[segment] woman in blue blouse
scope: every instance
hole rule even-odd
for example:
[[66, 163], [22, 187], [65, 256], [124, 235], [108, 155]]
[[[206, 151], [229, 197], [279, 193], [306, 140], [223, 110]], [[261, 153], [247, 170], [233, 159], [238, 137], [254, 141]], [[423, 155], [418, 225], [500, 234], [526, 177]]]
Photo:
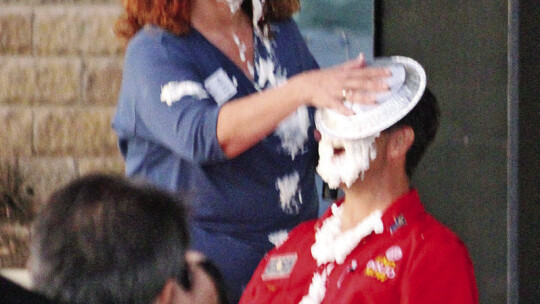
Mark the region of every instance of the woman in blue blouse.
[[286, 232], [301, 222], [316, 217], [318, 203], [314, 176], [317, 159], [317, 143], [314, 137], [313, 111], [315, 107], [330, 107], [342, 113], [351, 113], [343, 104], [344, 98], [358, 103], [374, 100], [374, 93], [386, 90], [388, 70], [365, 68], [362, 58], [332, 68], [319, 70], [291, 16], [300, 8], [299, 0], [123, 0], [125, 14], [117, 21], [116, 34], [127, 41], [122, 87], [113, 126], [118, 135], [120, 149], [125, 159], [127, 175], [134, 178], [143, 178], [162, 188], [187, 196], [192, 210], [191, 228], [193, 249], [201, 251], [218, 265], [228, 286], [231, 302], [237, 302], [255, 267], [266, 252], [281, 241]]

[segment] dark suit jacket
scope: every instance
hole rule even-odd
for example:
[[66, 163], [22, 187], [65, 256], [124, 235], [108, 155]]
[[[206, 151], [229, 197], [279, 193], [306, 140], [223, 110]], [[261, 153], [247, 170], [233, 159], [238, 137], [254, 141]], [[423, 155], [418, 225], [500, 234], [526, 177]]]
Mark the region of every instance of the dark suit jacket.
[[43, 296], [27, 289], [23, 287], [0, 275], [0, 294], [1, 302], [5, 304], [28, 304], [32, 303], [41, 304], [54, 304]]

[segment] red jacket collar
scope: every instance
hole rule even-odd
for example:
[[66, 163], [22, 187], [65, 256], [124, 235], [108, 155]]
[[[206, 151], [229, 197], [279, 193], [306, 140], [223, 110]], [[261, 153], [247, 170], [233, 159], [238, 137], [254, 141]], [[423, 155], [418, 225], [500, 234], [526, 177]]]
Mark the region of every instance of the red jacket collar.
[[[412, 188], [410, 191], [395, 200], [383, 213], [382, 220], [385, 228], [385, 232], [393, 233], [408, 223], [406, 222], [411, 222], [426, 212], [420, 200], [420, 198], [416, 189]], [[332, 215], [331, 207], [328, 209], [319, 220], [316, 226], [319, 227], [325, 219]], [[344, 202], [344, 198], [341, 198], [334, 203], [339, 206]]]

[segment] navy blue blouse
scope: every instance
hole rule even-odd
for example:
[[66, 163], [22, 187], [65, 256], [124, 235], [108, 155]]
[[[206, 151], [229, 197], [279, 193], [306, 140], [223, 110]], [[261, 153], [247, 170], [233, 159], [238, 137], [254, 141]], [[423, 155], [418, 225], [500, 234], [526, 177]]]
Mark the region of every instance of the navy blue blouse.
[[[315, 168], [317, 160], [317, 144], [313, 136], [313, 108], [307, 111], [310, 125], [305, 142], [295, 154], [284, 148], [283, 137], [275, 132], [244, 153], [233, 159], [228, 159], [218, 143], [216, 132], [217, 119], [220, 107], [224, 102], [258, 92], [255, 84], [260, 79], [255, 70], [254, 83], [228, 58], [194, 28], [185, 36], [176, 36], [157, 27], [147, 26], [138, 32], [130, 42], [126, 53], [122, 86], [113, 126], [119, 137], [119, 146], [126, 163], [126, 174], [131, 177], [144, 179], [162, 188], [184, 196], [191, 209], [192, 247], [206, 254], [222, 271], [233, 302], [237, 300], [263, 255], [274, 246], [269, 240], [291, 229], [301, 222], [317, 217], [318, 201], [315, 184]], [[272, 24], [274, 62], [287, 77], [318, 67], [293, 20]], [[256, 37], [255, 60], [269, 56], [263, 43]], [[176, 88], [177, 95], [163, 96], [167, 86]], [[216, 79], [226, 85], [222, 89]]]

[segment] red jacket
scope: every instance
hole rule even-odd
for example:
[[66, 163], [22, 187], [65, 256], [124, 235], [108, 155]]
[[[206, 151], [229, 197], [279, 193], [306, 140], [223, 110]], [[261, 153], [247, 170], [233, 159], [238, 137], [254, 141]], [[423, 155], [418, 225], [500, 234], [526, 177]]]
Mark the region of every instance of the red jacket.
[[[385, 211], [382, 217], [384, 232], [380, 234], [372, 233], [360, 241], [358, 246], [348, 255], [344, 263], [335, 265], [326, 282], [326, 291], [323, 303], [409, 303], [413, 304], [426, 303], [457, 303], [461, 304], [478, 303], [477, 289], [472, 264], [465, 246], [454, 233], [426, 213], [415, 189], [397, 200]], [[315, 232], [325, 218], [331, 216], [330, 208], [320, 220], [306, 222], [291, 231], [286, 242], [270, 252], [260, 263], [241, 298], [240, 304], [257, 303], [298, 303], [306, 295], [314, 273], [321, 271], [311, 253], [311, 247], [315, 241]]]

